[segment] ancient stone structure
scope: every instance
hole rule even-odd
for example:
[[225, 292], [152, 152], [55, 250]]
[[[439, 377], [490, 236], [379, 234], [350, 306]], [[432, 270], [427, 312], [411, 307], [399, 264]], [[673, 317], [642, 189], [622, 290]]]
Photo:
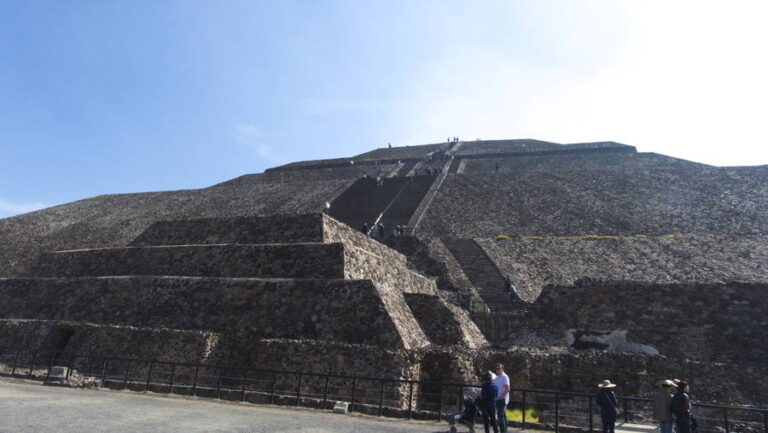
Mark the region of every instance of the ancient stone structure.
[[[475, 382], [478, 373], [497, 361], [504, 361], [515, 386], [585, 390], [607, 377], [622, 384], [624, 392], [647, 393], [657, 379], [674, 376], [691, 380], [700, 399], [739, 403], [768, 404], [768, 387], [754, 378], [768, 375], [768, 242], [768, 167], [715, 167], [638, 151], [616, 142], [561, 144], [532, 140], [497, 140], [377, 149], [354, 157], [292, 163], [197, 190], [101, 196], [0, 220], [0, 346], [138, 357], [396, 378]], [[361, 225], [383, 223], [385, 232], [361, 233]], [[517, 298], [510, 297], [504, 286], [505, 277], [515, 282]], [[321, 214], [326, 200], [332, 204], [328, 215]], [[403, 394], [396, 386], [387, 393]]]

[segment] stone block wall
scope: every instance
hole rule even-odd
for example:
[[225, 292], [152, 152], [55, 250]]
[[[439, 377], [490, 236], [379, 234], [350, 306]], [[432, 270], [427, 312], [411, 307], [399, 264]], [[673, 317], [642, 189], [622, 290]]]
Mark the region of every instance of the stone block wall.
[[410, 294], [406, 293], [405, 299], [422, 329], [433, 344], [440, 345], [458, 345], [469, 348], [481, 348], [487, 346], [487, 342], [478, 328], [466, 312], [462, 309], [448, 303], [438, 296], [419, 294]]
[[252, 217], [218, 218], [206, 218], [182, 221], [163, 221], [154, 223], [128, 245], [133, 246], [188, 245], [219, 244], [303, 243], [323, 242], [322, 214], [316, 213], [312, 214], [293, 215], [289, 218], [282, 216]]
[[273, 278], [344, 278], [344, 252], [341, 244], [318, 244], [217, 245], [193, 245], [80, 250], [42, 254], [29, 271], [29, 276], [52, 277], [69, 277], [135, 275]]
[[345, 274], [348, 279], [370, 279], [383, 289], [395, 291], [402, 293], [420, 293], [437, 295], [435, 283], [428, 278], [409, 269], [406, 257], [394, 250], [374, 240], [354, 229], [331, 218], [326, 216], [324, 226], [324, 236], [326, 242], [338, 242], [344, 244], [345, 266]]
[[662, 235], [678, 233], [723, 234], [763, 233], [768, 221], [768, 214], [760, 210], [766, 208], [767, 185], [763, 177], [756, 175], [741, 175], [729, 169], [700, 169], [695, 165], [686, 169], [598, 168], [591, 170], [567, 169], [551, 171], [521, 170], [505, 173], [452, 174], [448, 175], [425, 213], [420, 226], [420, 236], [484, 238], [508, 235], [568, 236], [582, 234], [607, 235]]
[[763, 300], [768, 287], [764, 284], [670, 284], [666, 285], [628, 282], [582, 281], [576, 286], [548, 286], [537, 301], [521, 314], [478, 322], [489, 340], [507, 345], [537, 347], [557, 347], [573, 349], [592, 349], [653, 354], [658, 353], [678, 362], [689, 360], [730, 363], [734, 365], [765, 365], [768, 361], [768, 308]]
[[[0, 295], [5, 301], [0, 307], [0, 317], [9, 318], [74, 321], [127, 326], [198, 330], [226, 333], [245, 331], [260, 338], [296, 338], [347, 342], [351, 344], [366, 344], [396, 348], [420, 347], [428, 343], [418, 326], [412, 328], [406, 318], [415, 322], [404, 300], [393, 295], [383, 300], [376, 286], [368, 281], [330, 280], [266, 280], [229, 278], [155, 277], [104, 277], [99, 278], [41, 279], [0, 279]], [[387, 312], [388, 306], [404, 314]]]
[[221, 336], [215, 332], [161, 328], [103, 325], [74, 321], [13, 319], [0, 319], [0, 347], [4, 354], [19, 349], [26, 354], [39, 353], [41, 362], [53, 355], [60, 358], [71, 355], [125, 357], [152, 360], [171, 360], [178, 362], [199, 363], [208, 361], [216, 348]]
[[[768, 369], [765, 365], [734, 368], [731, 364], [723, 363], [677, 360], [661, 356], [595, 351], [572, 353], [557, 353], [526, 349], [513, 350], [479, 353], [474, 362], [478, 370], [487, 369], [498, 361], [503, 363], [514, 387], [561, 390], [583, 392], [597, 392], [597, 384], [608, 378], [619, 385], [618, 394], [652, 396], [659, 380], [674, 378], [688, 381], [691, 385], [691, 396], [694, 401], [711, 403], [768, 405], [768, 382], [755, 379], [768, 375]], [[512, 398], [520, 398], [519, 394]]]
[[768, 271], [768, 235], [690, 235], [672, 234], [663, 236], [588, 236], [511, 238], [507, 239], [478, 239], [477, 241], [505, 274], [511, 275], [521, 296], [530, 302], [536, 299], [542, 287], [549, 285], [569, 285], [582, 278], [601, 280], [628, 280], [662, 284], [673, 283], [714, 283], [735, 281], [748, 282], [764, 281]]

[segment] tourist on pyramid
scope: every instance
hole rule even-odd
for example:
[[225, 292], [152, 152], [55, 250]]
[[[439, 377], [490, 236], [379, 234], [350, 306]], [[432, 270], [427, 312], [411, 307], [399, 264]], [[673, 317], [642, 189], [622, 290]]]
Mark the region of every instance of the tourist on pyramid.
[[516, 302], [521, 300], [516, 290], [516, 287], [512, 281], [511, 277], [509, 275], [505, 277], [505, 288], [508, 294], [509, 298], [511, 302]]
[[673, 391], [676, 387], [675, 383], [670, 380], [664, 380], [659, 383], [659, 388], [654, 396], [654, 417], [659, 423], [660, 433], [672, 433], [673, 429], [673, 423], [671, 407]]
[[597, 403], [600, 407], [601, 411], [602, 429], [603, 433], [614, 433], [615, 429], [615, 423], [619, 412], [618, 407], [618, 402], [615, 394], [613, 390], [617, 385], [606, 379], [602, 383], [598, 385], [599, 389], [596, 400]]
[[509, 403], [510, 381], [508, 375], [504, 372], [504, 368], [503, 364], [497, 363], [494, 368], [497, 376], [494, 380], [494, 382], [498, 388], [498, 396], [496, 402], [496, 408], [499, 427], [501, 433], [507, 433], [507, 427], [506, 408]]

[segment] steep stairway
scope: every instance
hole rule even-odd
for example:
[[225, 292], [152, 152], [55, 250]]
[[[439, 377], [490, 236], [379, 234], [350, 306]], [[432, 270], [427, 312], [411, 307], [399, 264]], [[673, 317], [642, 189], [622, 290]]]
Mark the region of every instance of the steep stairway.
[[420, 160], [414, 159], [406, 162], [398, 171], [396, 175], [396, 177], [406, 177], [408, 174], [419, 161]]
[[382, 223], [387, 227], [392, 227], [396, 225], [407, 225], [411, 217], [419, 206], [435, 180], [436, 176], [415, 176], [408, 178], [410, 181], [405, 184], [404, 188], [397, 198], [384, 213], [382, 219]]
[[365, 178], [358, 180], [335, 200], [331, 203], [330, 216], [358, 230], [365, 222], [370, 226], [383, 214], [381, 221], [387, 229], [399, 224], [406, 224], [420, 204], [436, 177], [432, 176], [413, 176], [411, 177], [402, 177], [386, 178], [382, 186], [378, 186], [375, 179]]
[[505, 288], [505, 278], [480, 246], [472, 239], [446, 239], [441, 240], [456, 259], [469, 279], [478, 290], [480, 296], [492, 312], [497, 311], [509, 311], [511, 304]]

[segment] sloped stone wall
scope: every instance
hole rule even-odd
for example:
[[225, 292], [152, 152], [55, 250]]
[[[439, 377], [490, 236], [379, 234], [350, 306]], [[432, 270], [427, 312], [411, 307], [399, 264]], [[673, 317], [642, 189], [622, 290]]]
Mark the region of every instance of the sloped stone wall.
[[289, 218], [282, 216], [219, 218], [204, 218], [191, 220], [173, 221], [163, 221], [154, 223], [128, 245], [132, 246], [191, 245], [216, 244], [253, 244], [276, 243], [299, 243], [322, 242], [323, 238], [322, 216], [318, 212], [304, 215], [293, 215]]
[[544, 237], [500, 239], [476, 239], [479, 243], [504, 273], [512, 277], [521, 296], [527, 301], [534, 301], [542, 288], [547, 285], [569, 285], [582, 278], [601, 280], [628, 280], [652, 283], [712, 283], [736, 281], [747, 282], [765, 281], [768, 270], [768, 235], [690, 235], [672, 234], [664, 236], [622, 237], [598, 236]]
[[325, 242], [339, 242], [344, 245], [345, 263], [345, 274], [348, 279], [370, 279], [383, 289], [397, 291], [403, 293], [420, 293], [437, 295], [435, 283], [428, 278], [409, 269], [406, 257], [396, 251], [329, 217], [325, 217]]
[[[518, 346], [573, 348], [574, 331], [589, 331], [596, 335], [609, 332], [626, 331], [626, 342], [617, 342], [646, 346], [675, 361], [692, 360], [730, 363], [734, 365], [765, 365], [768, 361], [768, 310], [764, 300], [768, 284], [670, 284], [666, 285], [628, 282], [604, 282], [586, 280], [574, 286], [548, 286], [536, 302], [519, 315], [494, 317], [478, 323], [492, 342]], [[643, 352], [642, 348], [612, 347], [611, 339], [593, 339], [582, 340], [595, 348], [611, 351], [631, 350], [635, 352]]]
[[215, 332], [203, 331], [107, 325], [102, 325], [84, 322], [16, 319], [0, 319], [0, 347], [5, 354], [19, 349], [24, 354], [38, 353], [42, 362], [55, 354], [59, 358], [72, 355], [124, 357], [152, 360], [172, 360], [176, 362], [198, 363], [207, 361], [216, 348], [221, 336]]
[[73, 321], [143, 327], [199, 330], [225, 333], [245, 330], [259, 338], [294, 338], [339, 341], [355, 344], [367, 344], [394, 348], [403, 347], [407, 343], [421, 345], [426, 341], [418, 326], [405, 335], [402, 328], [404, 320], [387, 312], [384, 302], [410, 315], [402, 296], [382, 299], [377, 288], [370, 281], [328, 280], [265, 280], [226, 278], [159, 277], [106, 277], [100, 278], [46, 279], [0, 279], [0, 296], [5, 300], [0, 307], [0, 317], [7, 318]]
[[418, 294], [405, 294], [406, 301], [422, 329], [433, 344], [442, 345], [459, 345], [470, 348], [479, 348], [487, 346], [487, 342], [478, 328], [465, 311], [446, 302], [438, 296]]
[[723, 234], [763, 234], [768, 223], [768, 213], [761, 211], [767, 207], [768, 185], [764, 176], [751, 172], [743, 175], [731, 169], [700, 169], [695, 165], [687, 169], [598, 168], [591, 170], [567, 169], [550, 171], [520, 170], [507, 173], [453, 174], [448, 175], [425, 213], [420, 226], [420, 236], [456, 237], [469, 238], [523, 235], [564, 236], [584, 234], [607, 235], [661, 235], [678, 233]]
[[225, 185], [204, 189], [100, 196], [10, 218], [0, 219], [0, 276], [20, 276], [41, 252], [89, 248], [124, 247], [155, 222], [167, 220], [248, 216], [287, 215], [301, 214], [321, 210], [326, 202], [347, 180], [319, 181]]
[[344, 252], [341, 244], [317, 244], [218, 245], [140, 247], [67, 251], [42, 254], [28, 272], [30, 276], [51, 277], [74, 277], [128, 275], [149, 275], [268, 278], [344, 278]]

